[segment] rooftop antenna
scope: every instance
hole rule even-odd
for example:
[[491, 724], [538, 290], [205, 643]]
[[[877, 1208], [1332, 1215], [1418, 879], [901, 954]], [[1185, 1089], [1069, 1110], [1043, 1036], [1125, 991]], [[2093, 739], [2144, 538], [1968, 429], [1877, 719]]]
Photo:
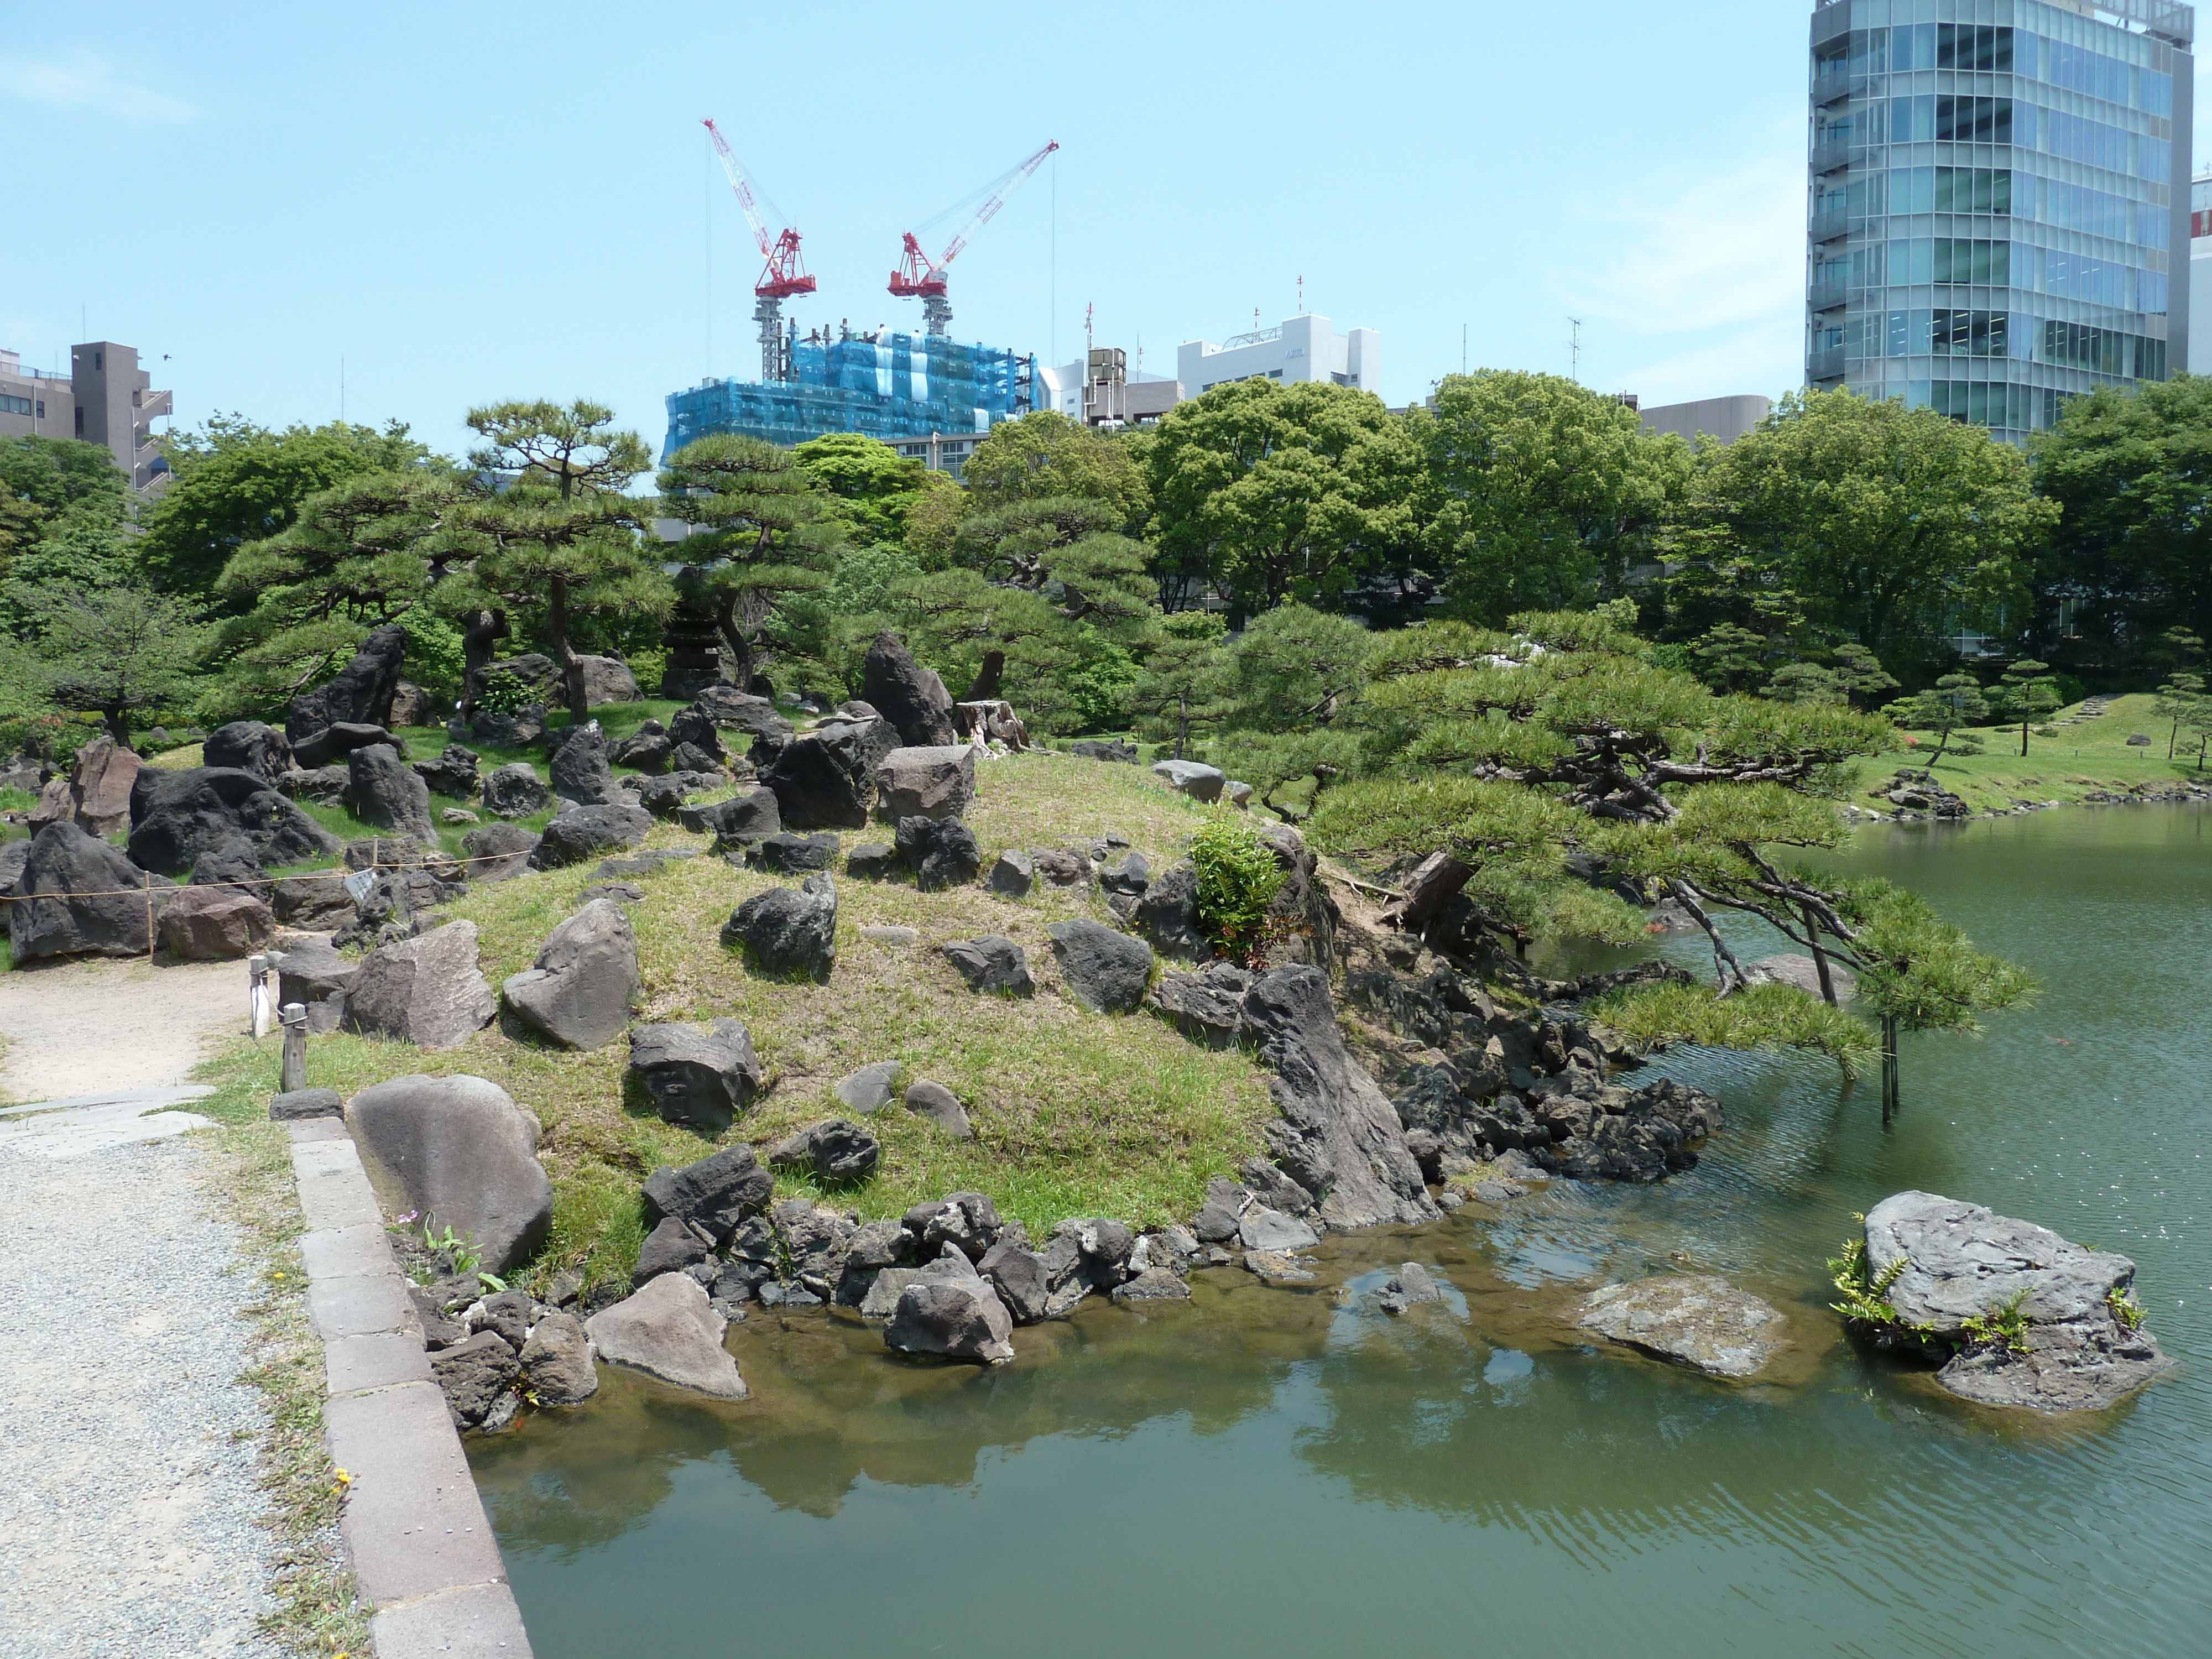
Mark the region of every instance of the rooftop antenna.
[[1303, 276], [1301, 272], [1297, 278], [1297, 311], [1300, 315], [1304, 315], [1303, 289]]
[[1579, 361], [1580, 352], [1579, 332], [1582, 325], [1579, 319], [1571, 317], [1568, 319], [1571, 324], [1571, 379], [1579, 383]]

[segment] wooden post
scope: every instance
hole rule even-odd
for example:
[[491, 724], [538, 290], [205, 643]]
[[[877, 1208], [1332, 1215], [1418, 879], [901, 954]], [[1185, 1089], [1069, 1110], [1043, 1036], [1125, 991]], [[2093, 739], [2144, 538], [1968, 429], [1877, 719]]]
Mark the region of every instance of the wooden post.
[[281, 1015], [284, 1030], [280, 1075], [280, 1092], [293, 1092], [306, 1088], [305, 1056], [307, 1036], [307, 1011], [302, 1004], [292, 1003], [283, 1006]]
[[1882, 1120], [1885, 1129], [1891, 1127], [1899, 1106], [1899, 1072], [1897, 1043], [1897, 1023], [1895, 1015], [1885, 1013], [1881, 1020], [1882, 1048]]
[[150, 873], [145, 876], [144, 884], [146, 923], [149, 937], [148, 950], [149, 967], [155, 963], [156, 937]]

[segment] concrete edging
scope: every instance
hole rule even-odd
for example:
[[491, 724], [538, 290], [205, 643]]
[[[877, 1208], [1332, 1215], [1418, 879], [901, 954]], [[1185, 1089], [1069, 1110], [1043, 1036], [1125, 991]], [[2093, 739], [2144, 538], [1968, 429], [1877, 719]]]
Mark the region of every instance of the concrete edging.
[[343, 1119], [325, 1117], [290, 1122], [292, 1159], [308, 1231], [299, 1242], [309, 1280], [309, 1313], [325, 1353], [325, 1439], [334, 1463], [351, 1476], [340, 1528], [360, 1591], [374, 1609], [370, 1628], [379, 1659], [449, 1655], [471, 1659], [528, 1659], [532, 1651], [457, 1433], [422, 1346], [421, 1327], [392, 1252], [370, 1183]]

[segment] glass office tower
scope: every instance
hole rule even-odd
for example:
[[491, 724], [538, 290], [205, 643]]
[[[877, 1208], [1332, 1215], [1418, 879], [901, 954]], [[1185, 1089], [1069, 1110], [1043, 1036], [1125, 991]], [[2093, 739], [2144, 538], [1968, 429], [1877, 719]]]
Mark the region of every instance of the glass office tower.
[[2164, 379], [2187, 368], [2193, 8], [2150, 0], [1836, 0], [1815, 8], [1811, 32], [1807, 383], [1932, 407], [2016, 442], [2051, 424], [2063, 401], [2097, 386]]

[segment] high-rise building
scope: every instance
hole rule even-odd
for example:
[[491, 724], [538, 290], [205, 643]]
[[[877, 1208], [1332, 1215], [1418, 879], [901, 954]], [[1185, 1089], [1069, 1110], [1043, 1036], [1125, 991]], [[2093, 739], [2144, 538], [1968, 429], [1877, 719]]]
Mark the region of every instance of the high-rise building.
[[16, 350], [0, 349], [0, 435], [36, 435], [88, 441], [106, 447], [137, 489], [154, 489], [168, 482], [167, 464], [153, 441], [152, 422], [172, 413], [172, 393], [154, 389], [134, 348], [101, 340], [71, 347], [71, 373], [67, 378], [23, 368]]
[[1328, 317], [1303, 313], [1274, 326], [1232, 336], [1219, 343], [1201, 339], [1181, 343], [1178, 352], [1178, 376], [1185, 396], [1194, 398], [1218, 384], [1262, 377], [1279, 382], [1320, 381], [1380, 392], [1380, 331], [1357, 327], [1340, 336], [1334, 332]]
[[2192, 374], [2212, 374], [2212, 169], [2197, 173], [2191, 179], [2189, 277], [2188, 357], [2185, 366]]
[[2015, 442], [2051, 425], [2064, 399], [2100, 386], [2161, 380], [2187, 367], [2193, 8], [2161, 0], [1832, 0], [1814, 9], [1812, 27], [1807, 382], [1931, 407]]

